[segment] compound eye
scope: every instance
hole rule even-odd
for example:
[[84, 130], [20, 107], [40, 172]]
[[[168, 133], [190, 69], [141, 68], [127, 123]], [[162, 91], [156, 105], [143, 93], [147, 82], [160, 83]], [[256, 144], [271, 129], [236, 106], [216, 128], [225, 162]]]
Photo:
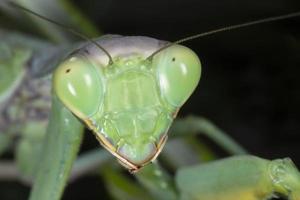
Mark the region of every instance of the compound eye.
[[190, 49], [181, 45], [173, 45], [154, 56], [153, 61], [154, 66], [157, 68], [159, 83], [162, 93], [162, 94], [170, 104], [176, 107], [181, 107], [184, 103], [190, 96], [197, 86], [200, 79], [201, 71], [201, 64], [199, 59], [197, 55]]
[[71, 110], [75, 115], [82, 119], [86, 118], [94, 114], [98, 110], [102, 100], [103, 100], [103, 86], [102, 84], [99, 69], [98, 71], [87, 58], [81, 57], [72, 57], [60, 64], [54, 73], [53, 80], [53, 84], [54, 90], [59, 98], [67, 108]]

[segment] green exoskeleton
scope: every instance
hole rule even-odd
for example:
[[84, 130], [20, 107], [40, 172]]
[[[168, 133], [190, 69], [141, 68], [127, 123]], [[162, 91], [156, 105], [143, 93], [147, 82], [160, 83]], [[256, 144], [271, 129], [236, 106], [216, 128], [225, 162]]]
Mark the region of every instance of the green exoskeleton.
[[102, 52], [93, 44], [88, 44], [69, 56], [57, 69], [54, 73], [53, 82], [54, 90], [63, 103], [94, 132], [101, 144], [121, 161], [129, 170], [136, 170], [155, 159], [162, 149], [167, 139], [167, 131], [179, 109], [192, 93], [199, 81], [201, 72], [201, 64], [196, 54], [188, 48], [180, 45], [174, 45], [165, 50], [158, 53], [151, 61], [147, 59], [151, 54], [166, 45], [166, 42], [146, 37], [107, 36], [95, 41], [106, 49], [112, 57], [113, 62], [109, 63], [108, 56]]

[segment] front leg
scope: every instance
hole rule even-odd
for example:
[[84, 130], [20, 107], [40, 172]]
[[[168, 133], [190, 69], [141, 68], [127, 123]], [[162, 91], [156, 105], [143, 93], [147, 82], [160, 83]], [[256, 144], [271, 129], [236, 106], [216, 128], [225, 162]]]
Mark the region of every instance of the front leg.
[[300, 174], [296, 167], [289, 158], [272, 160], [272, 161], [252, 156], [236, 156], [224, 159], [200, 165], [180, 169], [176, 175], [176, 182], [181, 194], [181, 200], [266, 200], [279, 195], [287, 198], [290, 200], [296, 200], [300, 199]]

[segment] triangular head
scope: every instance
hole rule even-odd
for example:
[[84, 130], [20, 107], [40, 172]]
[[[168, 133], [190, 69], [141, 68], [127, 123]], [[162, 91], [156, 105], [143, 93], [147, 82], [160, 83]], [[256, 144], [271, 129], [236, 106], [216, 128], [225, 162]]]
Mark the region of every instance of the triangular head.
[[150, 59], [146, 59], [156, 51], [169, 43], [148, 37], [134, 36], [103, 36], [97, 41], [111, 56], [113, 62], [109, 62], [108, 56], [92, 43], [87, 44], [81, 47], [73, 53], [60, 64], [54, 73], [53, 82], [54, 90], [61, 101], [68, 108], [92, 130], [101, 144], [121, 161], [130, 170], [135, 171], [155, 159], [162, 149], [166, 141], [168, 130], [179, 109], [194, 91], [199, 82], [201, 71], [201, 65], [197, 55], [187, 47], [180, 45], [173, 45], [159, 52]]

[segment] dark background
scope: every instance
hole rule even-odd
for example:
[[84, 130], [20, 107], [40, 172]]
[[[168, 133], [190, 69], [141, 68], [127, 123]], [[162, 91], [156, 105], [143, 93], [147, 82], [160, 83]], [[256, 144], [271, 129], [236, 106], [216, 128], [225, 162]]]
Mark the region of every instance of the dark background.
[[[239, 29], [191, 41], [184, 44], [194, 50], [199, 56], [202, 62], [203, 68], [201, 81], [196, 91], [180, 111], [179, 116], [185, 116], [191, 114], [205, 116], [229, 134], [254, 155], [270, 159], [286, 157], [291, 157], [298, 167], [300, 167], [300, 136], [300, 50], [300, 17], [286, 20]], [[300, 11], [300, 0], [294, 0], [194, 0], [175, 0], [171, 1], [161, 0], [144, 1], [140, 0], [74, 0], [84, 13], [92, 19], [104, 33], [111, 33], [125, 35], [144, 35], [164, 40], [173, 41], [184, 37], [222, 27], [273, 16]], [[64, 199], [101, 199], [105, 194], [100, 178], [86, 177], [79, 180], [67, 188]], [[92, 136], [87, 135], [84, 149], [96, 144]], [[19, 195], [27, 193], [28, 189], [22, 186]], [[12, 188], [6, 183], [7, 189]]]

